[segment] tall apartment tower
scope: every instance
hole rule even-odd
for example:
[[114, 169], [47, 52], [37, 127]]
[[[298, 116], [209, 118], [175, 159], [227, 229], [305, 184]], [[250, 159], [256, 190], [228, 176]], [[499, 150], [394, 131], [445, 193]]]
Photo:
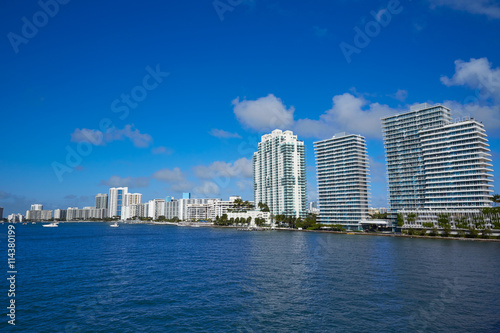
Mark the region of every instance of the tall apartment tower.
[[263, 135], [261, 141], [258, 145], [258, 151], [254, 153], [253, 160], [254, 184], [254, 196], [256, 205], [261, 202], [269, 206], [271, 214], [298, 217], [307, 217], [306, 171], [305, 158], [305, 146], [303, 141], [299, 141], [292, 131], [283, 131], [276, 129], [270, 134]]
[[140, 193], [126, 193], [124, 197], [124, 201], [123, 205], [126, 206], [140, 204], [142, 203], [142, 194]]
[[33, 211], [43, 210], [43, 205], [41, 204], [32, 204], [30, 210]]
[[425, 200], [425, 184], [424, 165], [420, 135], [419, 131], [425, 129], [444, 126], [451, 122], [450, 110], [442, 105], [432, 106], [425, 104], [421, 104], [411, 108], [410, 112], [400, 114], [382, 119], [382, 123], [386, 153], [389, 201], [392, 213], [404, 209], [408, 210], [424, 208]]
[[327, 224], [338, 224], [357, 229], [360, 221], [368, 217], [369, 177], [369, 165], [365, 140], [364, 136], [342, 133], [338, 133], [330, 139], [314, 142], [317, 168], [317, 176], [320, 212], [317, 222]]
[[424, 207], [434, 210], [459, 209], [479, 209], [491, 206], [490, 198], [493, 192], [491, 183], [492, 161], [487, 137], [483, 124], [471, 119], [449, 124], [441, 127], [423, 130], [419, 132], [421, 142], [424, 166], [425, 190]]
[[441, 105], [431, 106], [427, 104], [422, 104], [412, 108], [410, 112], [382, 119], [387, 162], [389, 197], [392, 213], [402, 210], [430, 209], [434, 210], [451, 209], [476, 209], [490, 206], [491, 181], [491, 156], [484, 126], [475, 120], [469, 119], [452, 123], [449, 109]]
[[95, 208], [100, 209], [107, 209], [108, 207], [108, 194], [102, 194], [100, 193], [95, 196]]
[[118, 187], [114, 188], [110, 188], [109, 190], [108, 203], [108, 217], [119, 216], [121, 217], [121, 210], [124, 203], [125, 196], [128, 192], [128, 187]]

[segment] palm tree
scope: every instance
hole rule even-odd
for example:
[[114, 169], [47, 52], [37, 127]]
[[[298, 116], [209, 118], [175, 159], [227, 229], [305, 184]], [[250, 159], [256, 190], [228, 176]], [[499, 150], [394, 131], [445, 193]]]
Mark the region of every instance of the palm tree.
[[494, 204], [495, 208], [499, 202], [500, 204], [500, 194], [494, 194], [490, 199]]

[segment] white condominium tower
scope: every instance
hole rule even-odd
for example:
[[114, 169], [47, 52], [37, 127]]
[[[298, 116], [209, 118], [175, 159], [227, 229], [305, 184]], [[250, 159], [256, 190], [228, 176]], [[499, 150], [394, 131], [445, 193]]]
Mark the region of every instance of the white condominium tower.
[[303, 217], [307, 216], [305, 149], [304, 141], [299, 141], [292, 131], [283, 131], [276, 129], [270, 134], [263, 135], [261, 141], [258, 145], [258, 151], [254, 153], [253, 160], [254, 184], [254, 197], [256, 206], [261, 202], [269, 206], [271, 214], [298, 217]]
[[390, 206], [393, 213], [403, 210], [434, 209], [475, 209], [490, 206], [491, 180], [491, 162], [486, 135], [483, 125], [473, 119], [452, 123], [449, 109], [441, 105], [431, 106], [427, 104], [422, 104], [412, 108], [410, 112], [382, 119], [386, 152]]
[[420, 131], [424, 167], [425, 185], [425, 198], [424, 207], [435, 210], [456, 209], [480, 209], [491, 205], [490, 197], [493, 191], [489, 172], [493, 172], [490, 151], [484, 125], [474, 120], [465, 120], [440, 127]]
[[363, 136], [343, 133], [339, 133], [328, 139], [320, 141], [314, 143], [315, 147], [320, 213], [317, 222], [328, 224], [339, 224], [357, 229], [361, 220], [368, 218], [369, 172], [369, 166], [365, 139]]
[[110, 188], [109, 190], [108, 205], [108, 217], [119, 216], [121, 217], [121, 211], [125, 201], [125, 196], [128, 192], [128, 187], [118, 187], [114, 188]]
[[30, 210], [33, 211], [39, 210], [43, 210], [43, 205], [41, 204], [32, 204]]
[[127, 193], [124, 195], [124, 199], [123, 206], [128, 206], [132, 205], [141, 204], [142, 202], [142, 194], [140, 193]]
[[420, 136], [419, 131], [426, 128], [440, 127], [451, 122], [450, 110], [442, 105], [432, 106], [426, 104], [422, 104], [411, 108], [410, 112], [400, 114], [382, 119], [382, 123], [386, 153], [386, 159], [387, 165], [389, 201], [391, 209], [393, 213], [403, 209], [420, 209], [424, 208], [425, 196], [425, 185], [424, 166]]
[[99, 209], [103, 209], [103, 208], [107, 209], [108, 207], [108, 194], [102, 194], [100, 193], [95, 196], [95, 208]]

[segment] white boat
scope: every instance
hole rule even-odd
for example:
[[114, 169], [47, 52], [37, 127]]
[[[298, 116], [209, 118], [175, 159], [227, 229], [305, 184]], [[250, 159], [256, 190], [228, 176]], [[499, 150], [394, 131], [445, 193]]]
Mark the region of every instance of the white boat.
[[44, 227], [58, 227], [58, 223], [54, 222], [55, 223], [46, 224], [41, 225]]
[[118, 223], [116, 221], [115, 223], [110, 225], [110, 227], [119, 227]]

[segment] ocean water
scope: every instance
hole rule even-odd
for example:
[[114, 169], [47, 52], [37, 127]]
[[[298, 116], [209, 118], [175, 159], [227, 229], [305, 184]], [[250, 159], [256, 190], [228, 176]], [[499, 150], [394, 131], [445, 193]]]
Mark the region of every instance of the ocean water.
[[[282, 231], [248, 232], [229, 229], [144, 225], [122, 225], [118, 228], [110, 228], [108, 223], [65, 223], [56, 228], [43, 228], [40, 224], [16, 225], [16, 326], [7, 325], [8, 283], [4, 278], [2, 285], [3, 318], [0, 324], [0, 331], [13, 332], [416, 332], [500, 332], [500, 243], [417, 239]], [[7, 277], [7, 225], [1, 225], [0, 245], [4, 254], [0, 267]]]

